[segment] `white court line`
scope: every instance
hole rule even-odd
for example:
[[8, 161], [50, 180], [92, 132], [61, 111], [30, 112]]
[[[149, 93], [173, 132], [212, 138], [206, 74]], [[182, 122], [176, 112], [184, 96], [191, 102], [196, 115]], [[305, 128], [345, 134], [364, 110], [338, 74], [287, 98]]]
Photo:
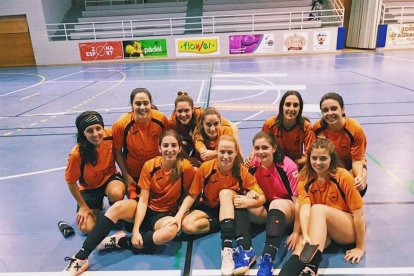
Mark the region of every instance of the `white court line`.
[[203, 80], [201, 84], [201, 85], [197, 99], [196, 103], [200, 103], [201, 102], [201, 98], [203, 93], [205, 82], [205, 80]]
[[261, 74], [247, 73], [246, 74], [240, 73], [230, 73], [226, 74], [224, 73], [222, 74], [213, 74], [212, 78], [230, 78], [249, 77], [285, 77], [288, 75], [285, 73], [265, 73]]
[[13, 175], [8, 176], [0, 177], [0, 181], [3, 180], [11, 179], [21, 177], [33, 175], [45, 173], [61, 170], [66, 169], [66, 167], [60, 167], [56, 168], [45, 170], [38, 171], [21, 174]]
[[20, 99], [21, 101], [24, 100], [28, 99], [32, 97], [41, 94], [39, 93], [34, 93], [34, 94], [24, 97]]
[[263, 90], [306, 90], [306, 85], [217, 85], [213, 87], [212, 86], [211, 90], [232, 91], [236, 90], [239, 91]]
[[[410, 274], [414, 273], [414, 267], [378, 267], [374, 268], [320, 268], [318, 271], [318, 275], [339, 275], [337, 274], [346, 275], [393, 275], [406, 274]], [[192, 276], [202, 276], [221, 275], [221, 270], [214, 270], [192, 270]], [[257, 275], [257, 269], [251, 269], [244, 275]], [[273, 269], [273, 275], [278, 275], [281, 269]]]
[[[81, 274], [86, 276], [91, 275], [107, 275], [124, 276], [135, 275], [133, 276], [140, 275], [163, 276], [181, 276], [181, 271], [179, 270], [136, 270], [132, 271], [87, 271]], [[0, 275], [21, 276], [26, 276], [31, 275], [29, 276], [39, 275], [56, 276], [60, 275], [60, 276], [64, 273], [60, 272], [17, 272], [15, 273], [0, 273]]]

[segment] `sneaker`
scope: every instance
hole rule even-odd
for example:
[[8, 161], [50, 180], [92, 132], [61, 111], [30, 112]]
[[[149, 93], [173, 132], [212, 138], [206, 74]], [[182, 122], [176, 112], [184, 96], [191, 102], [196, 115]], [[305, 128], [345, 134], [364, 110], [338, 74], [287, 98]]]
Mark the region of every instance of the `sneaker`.
[[242, 246], [238, 246], [236, 249], [235, 254], [235, 264], [234, 275], [244, 275], [249, 269], [251, 265], [255, 262], [256, 258], [256, 256], [254, 251], [251, 247], [249, 250], [243, 250]]
[[265, 253], [261, 260], [259, 268], [257, 274], [257, 276], [272, 276], [273, 274], [273, 261], [270, 254], [266, 253]]
[[79, 275], [84, 272], [89, 268], [89, 264], [88, 259], [83, 260], [79, 259], [78, 259], [73, 256], [74, 257], [67, 257], [66, 256], [65, 261], [70, 261], [68, 265], [65, 268], [63, 272], [64, 275], [69, 275], [74, 276]]
[[224, 247], [221, 252], [221, 257], [222, 261], [221, 268], [222, 275], [233, 275], [234, 267], [235, 269], [235, 264], [233, 258], [233, 249], [228, 247]]
[[306, 266], [305, 267], [299, 275], [300, 276], [317, 276], [318, 274], [313, 271], [310, 267]]
[[127, 234], [123, 231], [119, 231], [112, 235], [103, 239], [98, 245], [96, 248], [98, 251], [109, 250], [118, 250], [122, 248], [118, 245], [119, 240], [122, 238], [127, 236]]

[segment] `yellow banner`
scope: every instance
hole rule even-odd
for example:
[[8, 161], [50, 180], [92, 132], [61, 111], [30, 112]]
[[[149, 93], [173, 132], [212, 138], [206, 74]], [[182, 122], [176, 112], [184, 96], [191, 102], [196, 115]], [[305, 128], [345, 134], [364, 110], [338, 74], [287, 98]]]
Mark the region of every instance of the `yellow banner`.
[[200, 39], [188, 39], [178, 40], [177, 43], [178, 49], [178, 53], [189, 53], [204, 54], [208, 54], [213, 53], [218, 51], [218, 42], [217, 38], [202, 38]]

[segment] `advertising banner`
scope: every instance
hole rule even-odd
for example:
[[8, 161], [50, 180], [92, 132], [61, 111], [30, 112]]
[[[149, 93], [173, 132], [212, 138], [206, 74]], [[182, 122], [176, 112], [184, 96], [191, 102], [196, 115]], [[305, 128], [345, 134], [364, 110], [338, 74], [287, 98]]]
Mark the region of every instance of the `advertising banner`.
[[306, 51], [307, 49], [308, 32], [296, 32], [294, 33], [284, 33], [284, 37], [283, 42], [284, 40], [283, 47], [283, 52]]
[[389, 24], [387, 30], [386, 46], [399, 45], [410, 45], [414, 44], [414, 24]]
[[108, 60], [114, 60], [123, 59], [122, 44], [120, 41], [111, 41], [107, 42], [97, 42], [83, 43], [79, 43], [79, 47], [81, 59], [83, 61]]
[[313, 37], [313, 50], [329, 50], [330, 46], [331, 36], [331, 32], [329, 31], [315, 31]]
[[179, 38], [175, 39], [176, 47], [176, 56], [179, 57], [185, 56], [216, 55], [220, 55], [219, 42], [219, 37], [205, 37], [203, 38]]
[[124, 52], [124, 59], [139, 58], [156, 58], [167, 57], [167, 44], [166, 39], [149, 39], [145, 40], [122, 41]]
[[247, 34], [245, 35], [235, 35], [229, 36], [229, 54], [240, 54], [261, 53], [269, 53], [274, 52], [274, 34]]

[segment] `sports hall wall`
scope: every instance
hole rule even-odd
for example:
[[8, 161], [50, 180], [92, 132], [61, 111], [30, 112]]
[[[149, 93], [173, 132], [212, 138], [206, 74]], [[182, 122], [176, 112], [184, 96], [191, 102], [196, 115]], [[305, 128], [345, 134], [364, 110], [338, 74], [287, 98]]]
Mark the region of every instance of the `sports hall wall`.
[[[77, 64], [88, 62], [122, 61], [137, 62], [137, 58], [130, 58], [122, 51], [128, 41], [124, 42], [120, 39], [102, 40], [84, 40], [52, 41], [48, 39], [45, 23], [60, 23], [72, 5], [72, 0], [0, 0], [0, 37], [1, 35], [1, 21], [8, 16], [19, 16], [19, 20], [27, 20], [28, 35], [27, 49], [33, 49], [31, 58], [26, 52], [27, 60], [14, 65], [32, 65]], [[296, 30], [280, 30], [272, 32], [257, 32], [261, 39], [268, 39], [259, 47], [260, 51], [241, 53], [250, 55], [310, 53], [334, 52], [344, 47], [345, 29], [334, 27], [325, 28]], [[244, 34], [236, 33], [223, 33], [219, 34], [152, 37], [146, 38], [141, 37], [136, 39], [148, 43], [161, 43], [165, 48], [158, 54], [148, 55], [148, 57], [160, 59], [220, 57], [241, 56], [236, 52], [231, 53], [230, 39], [242, 39]], [[389, 26], [382, 29], [383, 49], [392, 48], [410, 48], [414, 47], [412, 39], [414, 32], [414, 25], [407, 26]], [[24, 48], [17, 42], [5, 48], [0, 45], [0, 66], [13, 66], [7, 58], [11, 58], [9, 54]], [[307, 42], [299, 47], [289, 47], [286, 42], [289, 39], [297, 41], [296, 36], [301, 38], [299, 43]], [[100, 56], [92, 50], [100, 47], [104, 50]], [[104, 49], [100, 46], [111, 41], [109, 48]], [[344, 1], [345, 6], [349, 11], [350, 7], [348, 1]], [[392, 38], [404, 37], [404, 41]], [[321, 37], [324, 41], [323, 44], [319, 44]], [[157, 50], [150, 46], [149, 50]], [[14, 39], [11, 35], [9, 41]]]

